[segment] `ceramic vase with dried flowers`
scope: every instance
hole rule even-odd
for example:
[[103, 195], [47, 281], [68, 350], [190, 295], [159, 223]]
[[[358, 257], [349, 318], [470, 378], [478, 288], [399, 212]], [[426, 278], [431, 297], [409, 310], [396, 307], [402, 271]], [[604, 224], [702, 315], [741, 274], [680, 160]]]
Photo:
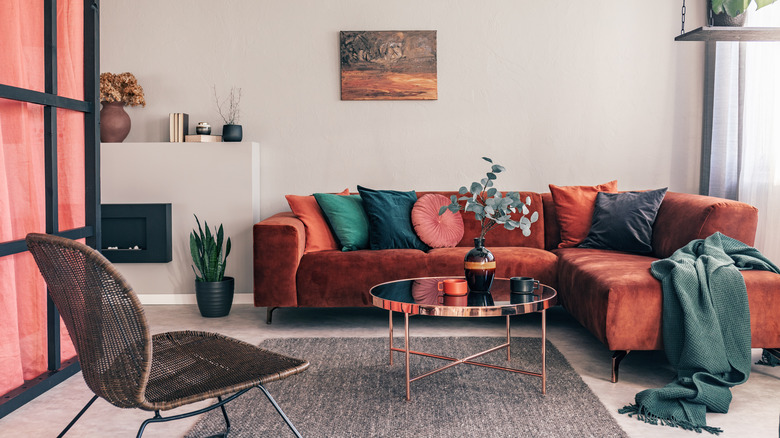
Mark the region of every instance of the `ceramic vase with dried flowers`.
[[241, 88], [232, 87], [228, 96], [224, 99], [220, 100], [216, 92], [216, 87], [214, 87], [214, 95], [218, 111], [224, 122], [222, 134], [222, 139], [226, 142], [240, 142], [242, 139], [242, 126], [238, 124], [240, 114], [239, 107], [241, 96]]
[[102, 105], [100, 113], [100, 142], [121, 142], [128, 136], [131, 126], [131, 119], [124, 109], [124, 105], [137, 106], [146, 104], [143, 90], [132, 73], [127, 72], [116, 74], [106, 72], [100, 75], [100, 98]]

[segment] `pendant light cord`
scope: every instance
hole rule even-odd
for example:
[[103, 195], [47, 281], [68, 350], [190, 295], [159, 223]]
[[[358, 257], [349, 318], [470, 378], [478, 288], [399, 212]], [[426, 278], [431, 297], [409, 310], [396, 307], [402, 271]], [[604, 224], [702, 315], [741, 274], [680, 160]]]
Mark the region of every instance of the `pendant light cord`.
[[683, 0], [682, 4], [681, 13], [681, 35], [685, 33], [685, 27], [686, 9], [686, 5], [685, 0]]

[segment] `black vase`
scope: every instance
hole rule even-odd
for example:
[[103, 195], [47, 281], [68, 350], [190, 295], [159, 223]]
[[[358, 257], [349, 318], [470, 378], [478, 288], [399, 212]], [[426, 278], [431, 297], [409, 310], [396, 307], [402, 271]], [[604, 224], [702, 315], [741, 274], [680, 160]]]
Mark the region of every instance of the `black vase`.
[[224, 277], [223, 281], [217, 282], [205, 282], [195, 281], [197, 303], [202, 317], [223, 317], [229, 314], [232, 304], [234, 293], [234, 277]]
[[228, 125], [223, 125], [222, 138], [223, 142], [240, 142], [243, 136], [242, 131], [242, 125], [226, 124]]
[[484, 247], [484, 239], [476, 238], [474, 240], [475, 247], [468, 252], [464, 260], [465, 277], [470, 291], [474, 292], [489, 293], [493, 280], [495, 274], [496, 264], [494, 256], [488, 249]]

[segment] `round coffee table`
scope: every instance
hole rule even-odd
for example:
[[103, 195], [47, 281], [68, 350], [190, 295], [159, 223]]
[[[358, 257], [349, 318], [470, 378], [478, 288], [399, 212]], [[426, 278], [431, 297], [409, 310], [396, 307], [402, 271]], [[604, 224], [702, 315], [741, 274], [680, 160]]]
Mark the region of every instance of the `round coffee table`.
[[[444, 279], [458, 277], [427, 277], [398, 280], [380, 284], [370, 288], [373, 305], [389, 311], [389, 342], [390, 364], [393, 365], [393, 352], [404, 352], [406, 369], [406, 400], [410, 400], [410, 383], [456, 365], [465, 364], [481, 366], [539, 377], [542, 379], [542, 393], [546, 394], [546, 321], [545, 310], [556, 303], [557, 292], [552, 287], [542, 284], [535, 294], [519, 294], [511, 293], [509, 279], [495, 279], [490, 294], [470, 292], [464, 296], [449, 296], [438, 290], [438, 283]], [[447, 316], [452, 317], [506, 317], [506, 342], [482, 352], [460, 359], [410, 350], [409, 343], [409, 315]], [[526, 314], [540, 311], [542, 332], [541, 372], [537, 373], [473, 361], [477, 357], [505, 348], [507, 352], [507, 361], [511, 359], [510, 342], [510, 316]], [[410, 377], [409, 359], [411, 354], [432, 357], [453, 362], [442, 367], [415, 377]], [[404, 314], [404, 348], [393, 347], [393, 312], [400, 312]]]

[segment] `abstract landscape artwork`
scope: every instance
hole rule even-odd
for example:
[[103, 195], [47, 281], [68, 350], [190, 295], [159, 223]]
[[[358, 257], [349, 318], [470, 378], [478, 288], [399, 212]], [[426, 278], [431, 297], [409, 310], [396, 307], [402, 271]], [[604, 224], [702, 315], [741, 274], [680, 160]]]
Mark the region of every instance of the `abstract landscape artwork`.
[[341, 100], [437, 100], [437, 70], [436, 31], [341, 31], [340, 37], [341, 79]]

